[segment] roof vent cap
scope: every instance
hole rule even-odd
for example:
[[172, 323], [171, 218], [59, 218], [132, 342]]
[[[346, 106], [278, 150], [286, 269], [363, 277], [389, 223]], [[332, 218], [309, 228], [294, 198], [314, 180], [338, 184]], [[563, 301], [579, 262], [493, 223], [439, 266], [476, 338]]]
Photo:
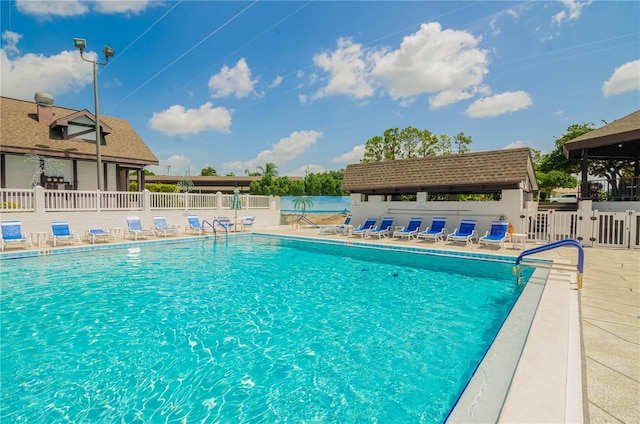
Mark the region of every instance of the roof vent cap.
[[54, 98], [53, 95], [43, 92], [36, 92], [34, 96], [35, 102], [38, 104], [51, 106], [54, 102]]

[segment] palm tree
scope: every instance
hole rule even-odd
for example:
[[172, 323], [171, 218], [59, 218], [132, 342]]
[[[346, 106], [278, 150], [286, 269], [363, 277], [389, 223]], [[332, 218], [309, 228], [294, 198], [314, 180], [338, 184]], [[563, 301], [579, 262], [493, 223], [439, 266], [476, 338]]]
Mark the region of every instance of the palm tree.
[[266, 163], [264, 167], [262, 166], [258, 166], [256, 167], [257, 171], [261, 174], [258, 175], [264, 175], [268, 173], [269, 173], [273, 176], [277, 176], [278, 174], [278, 166], [274, 163], [268, 162], [270, 163]]
[[313, 200], [308, 196], [297, 196], [299, 197], [294, 197], [293, 202], [294, 207], [298, 210], [302, 210], [302, 215], [304, 216], [306, 212], [306, 209], [312, 207], [313, 205]]

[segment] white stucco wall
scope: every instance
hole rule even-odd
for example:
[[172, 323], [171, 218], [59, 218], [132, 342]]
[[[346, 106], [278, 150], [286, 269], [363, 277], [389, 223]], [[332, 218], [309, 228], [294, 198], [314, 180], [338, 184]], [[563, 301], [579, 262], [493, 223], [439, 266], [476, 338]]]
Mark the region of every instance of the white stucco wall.
[[406, 226], [411, 217], [423, 217], [423, 229], [431, 224], [433, 216], [442, 216], [447, 217], [446, 231], [451, 232], [458, 228], [462, 219], [477, 219], [476, 230], [481, 237], [490, 229], [492, 221], [504, 216], [511, 222], [516, 232], [520, 232], [521, 221], [520, 216], [524, 207], [524, 192], [520, 190], [503, 190], [501, 201], [424, 201], [425, 196], [418, 193], [418, 201], [383, 201], [383, 196], [369, 196], [367, 201], [361, 201], [361, 194], [351, 193], [351, 205], [352, 223], [356, 226], [363, 223], [367, 218], [374, 217], [379, 220], [384, 216], [394, 216], [394, 226]]

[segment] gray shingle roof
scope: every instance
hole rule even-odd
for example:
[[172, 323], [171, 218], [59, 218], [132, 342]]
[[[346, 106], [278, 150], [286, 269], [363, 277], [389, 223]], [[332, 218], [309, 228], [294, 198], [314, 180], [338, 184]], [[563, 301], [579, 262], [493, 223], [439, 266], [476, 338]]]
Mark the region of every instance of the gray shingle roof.
[[529, 149], [519, 148], [429, 157], [356, 164], [351, 164], [346, 167], [342, 189], [357, 193], [380, 194], [412, 194], [418, 192], [479, 192], [520, 187], [521, 182], [529, 181], [534, 190], [538, 190]]
[[[61, 157], [88, 160], [96, 160], [96, 147], [95, 142], [88, 142], [78, 138], [65, 140], [60, 131], [51, 128], [49, 124], [38, 122], [37, 114], [38, 112], [36, 103], [4, 97], [0, 97], [0, 134], [1, 138], [0, 147], [1, 152], [24, 154], [29, 153], [53, 157]], [[114, 162], [122, 164], [141, 165], [158, 165], [158, 159], [152, 152], [128, 122], [124, 119], [105, 116], [101, 116], [99, 120], [113, 132], [105, 135], [105, 143], [101, 147], [101, 154], [103, 162]], [[53, 106], [53, 121], [63, 122], [66, 116], [78, 114], [77, 110]]]
[[564, 144], [563, 148], [565, 156], [571, 159], [582, 157], [582, 149], [588, 149], [588, 158], [623, 159], [634, 159], [640, 157], [640, 109], [628, 115], [602, 127], [589, 132], [569, 141]]

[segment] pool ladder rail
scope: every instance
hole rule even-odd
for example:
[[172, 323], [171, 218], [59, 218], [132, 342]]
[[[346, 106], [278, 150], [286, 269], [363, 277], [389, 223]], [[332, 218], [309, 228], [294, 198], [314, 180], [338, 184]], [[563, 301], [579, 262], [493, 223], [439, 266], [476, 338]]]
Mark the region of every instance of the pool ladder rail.
[[565, 239], [534, 248], [523, 251], [518, 257], [514, 269], [518, 278], [519, 284], [521, 280], [521, 264], [524, 257], [534, 254], [565, 246], [575, 246], [578, 250], [578, 262], [576, 266], [570, 265], [530, 260], [525, 260], [527, 265], [554, 270], [577, 272], [577, 287], [571, 289], [582, 290], [584, 267], [584, 250], [582, 246], [577, 240], [571, 239]]
[[217, 237], [218, 236], [215, 224], [217, 222], [224, 228], [225, 228], [226, 235], [228, 235], [228, 231], [227, 227], [222, 225], [217, 219], [218, 218], [214, 218], [212, 223], [206, 220], [202, 220], [201, 224], [203, 235], [205, 226], [207, 226], [211, 228], [215, 237]]

